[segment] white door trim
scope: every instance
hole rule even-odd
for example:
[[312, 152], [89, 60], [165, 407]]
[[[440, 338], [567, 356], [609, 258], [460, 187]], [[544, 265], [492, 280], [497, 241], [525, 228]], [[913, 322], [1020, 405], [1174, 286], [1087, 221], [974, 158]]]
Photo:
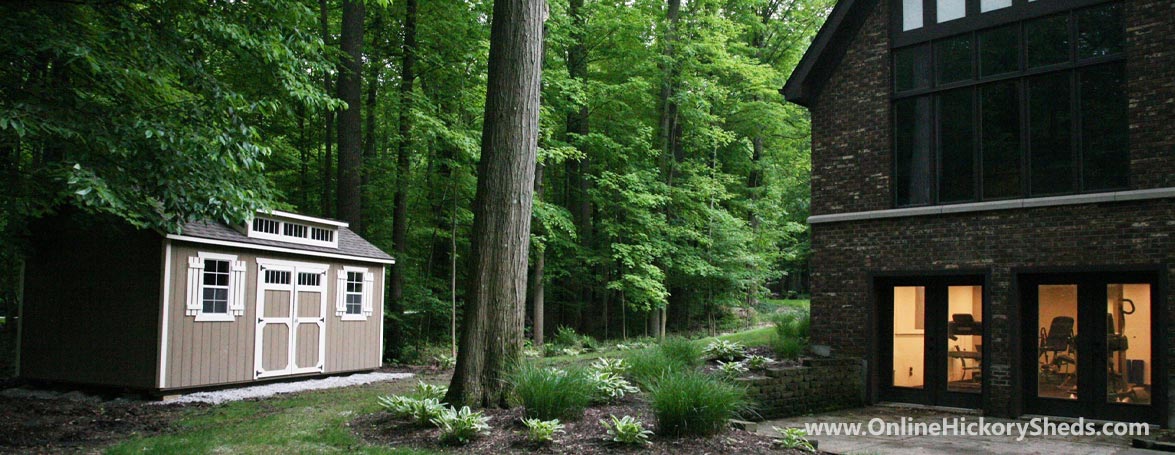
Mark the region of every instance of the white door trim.
[[[257, 258], [258, 271], [256, 275], [257, 291], [256, 305], [257, 319], [255, 334], [255, 356], [254, 379], [295, 374], [323, 372], [325, 363], [325, 347], [326, 275], [330, 266], [323, 264]], [[287, 360], [285, 368], [278, 370], [265, 370], [263, 367], [264, 327], [270, 324], [284, 324], [288, 331]], [[299, 324], [316, 324], [319, 329], [318, 358], [315, 366], [298, 368], [296, 363], [297, 343], [297, 331]], [[268, 318], [264, 317], [265, 295], [266, 290], [285, 290], [290, 292], [289, 317]], [[316, 292], [320, 294], [319, 302], [320, 306], [319, 317], [299, 317], [299, 292]], [[290, 273], [289, 284], [271, 284], [265, 282], [265, 270], [286, 271]], [[307, 284], [299, 286], [299, 273], [310, 273], [320, 275], [318, 286]]]

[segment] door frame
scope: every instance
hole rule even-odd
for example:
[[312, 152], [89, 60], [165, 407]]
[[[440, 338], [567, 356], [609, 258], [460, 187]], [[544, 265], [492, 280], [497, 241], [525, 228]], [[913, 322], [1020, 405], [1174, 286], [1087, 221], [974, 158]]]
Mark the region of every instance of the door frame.
[[[990, 350], [990, 316], [991, 292], [989, 288], [990, 274], [986, 271], [923, 271], [877, 274], [870, 275], [875, 321], [872, 325], [875, 335], [873, 369], [878, 401], [900, 402], [949, 407], [980, 409], [987, 400], [990, 361], [981, 362], [981, 384], [979, 393], [953, 392], [947, 390], [947, 318], [948, 314], [946, 290], [951, 286], [977, 285], [982, 287], [982, 333], [985, 358]], [[925, 326], [923, 371], [924, 387], [919, 389], [892, 386], [893, 344], [893, 294], [891, 289], [896, 286], [926, 286]], [[932, 299], [941, 304], [937, 306], [931, 304]]]
[[[327, 273], [331, 267], [327, 264], [271, 259], [257, 257], [256, 290], [256, 312], [257, 318], [254, 333], [254, 378], [259, 379], [269, 377], [323, 372], [325, 363], [326, 330], [325, 324], [328, 296], [328, 284]], [[288, 329], [287, 359], [286, 368], [279, 370], [263, 370], [264, 327], [269, 324], [285, 324]], [[316, 324], [318, 328], [318, 355], [316, 366], [297, 368], [297, 338], [298, 326], [304, 324]], [[264, 318], [265, 291], [274, 289], [288, 290], [290, 294], [290, 314], [288, 318]], [[299, 292], [316, 292], [320, 294], [318, 317], [299, 317]], [[266, 269], [287, 271], [291, 273], [289, 285], [277, 285], [265, 284], [264, 273]], [[320, 275], [319, 286], [299, 285], [299, 273], [312, 273]], [[281, 319], [278, 321], [267, 321], [267, 319]]]
[[[1012, 271], [1017, 275], [1015, 296], [1019, 301], [1017, 314], [1021, 321], [1021, 336], [1017, 346], [1022, 354], [1020, 360], [1022, 374], [1019, 388], [1023, 398], [1023, 413], [1092, 418], [1102, 420], [1144, 422], [1161, 425], [1167, 425], [1166, 342], [1163, 329], [1166, 312], [1167, 295], [1165, 275], [1166, 266], [1151, 268], [1127, 268], [1119, 266]], [[1151, 286], [1150, 328], [1151, 332], [1151, 405], [1137, 405], [1106, 402], [1107, 372], [1096, 367], [1109, 361], [1106, 348], [1105, 287], [1109, 284], [1136, 284], [1145, 283]], [[1082, 394], [1075, 400], [1038, 397], [1038, 346], [1039, 314], [1037, 303], [1037, 286], [1050, 284], [1070, 284], [1078, 286], [1077, 351], [1091, 352], [1092, 360], [1078, 361], [1077, 378], [1079, 390], [1090, 390], [1089, 394]], [[1082, 337], [1083, 333], [1101, 334]], [[1094, 365], [1091, 369], [1080, 365]]]

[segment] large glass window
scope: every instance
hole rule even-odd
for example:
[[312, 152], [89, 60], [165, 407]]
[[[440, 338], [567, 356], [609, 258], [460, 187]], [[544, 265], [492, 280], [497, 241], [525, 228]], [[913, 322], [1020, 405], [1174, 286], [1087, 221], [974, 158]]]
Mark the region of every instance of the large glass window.
[[894, 50], [894, 196], [897, 207], [1055, 195], [1123, 189], [1129, 185], [1128, 123], [1123, 60], [1124, 38], [1120, 3], [1110, 3], [933, 40]]
[[1107, 401], [1117, 403], [1140, 404], [1151, 404], [1151, 383], [1152, 353], [1150, 284], [1107, 284], [1107, 350], [1110, 358], [1107, 377]]
[[983, 286], [971, 285], [969, 286], [948, 286], [947, 357], [947, 389], [952, 392], [981, 393], [983, 345], [982, 315]]
[[925, 356], [925, 329], [924, 325], [926, 296], [926, 288], [921, 286], [909, 286], [901, 287], [895, 286], [893, 290], [894, 305], [893, 359], [892, 384], [897, 387], [903, 387], [921, 389], [925, 384], [924, 374]]
[[1077, 327], [1078, 285], [1039, 285], [1038, 290], [1038, 301], [1039, 341], [1037, 381], [1038, 397], [1077, 400], [1077, 369], [1079, 358], [1077, 350]]

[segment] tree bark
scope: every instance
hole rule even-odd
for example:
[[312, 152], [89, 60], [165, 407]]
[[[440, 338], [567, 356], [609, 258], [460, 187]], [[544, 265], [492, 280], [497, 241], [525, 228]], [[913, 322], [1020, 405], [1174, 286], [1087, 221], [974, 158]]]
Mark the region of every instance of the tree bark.
[[521, 348], [537, 146], [542, 49], [542, 26], [547, 14], [544, 0], [496, 0], [493, 9], [488, 67], [488, 80], [477, 188], [473, 208], [474, 213], [471, 266], [466, 296], [467, 300], [458, 360], [446, 399], [453, 406], [508, 406], [509, 391], [505, 379]]
[[[666, 17], [667, 24], [663, 39], [665, 43], [663, 54], [665, 58], [662, 65], [663, 77], [660, 98], [661, 112], [659, 138], [659, 144], [662, 150], [662, 160], [665, 164], [666, 183], [672, 189], [678, 164], [685, 159], [680, 146], [681, 127], [678, 121], [678, 105], [673, 99], [677, 74], [677, 65], [673, 61], [675, 54], [676, 31], [680, 15], [681, 0], [667, 0]], [[653, 336], [659, 339], [664, 339], [668, 319], [667, 302], [666, 306], [652, 311], [655, 315], [652, 326]]]
[[339, 149], [337, 195], [338, 218], [349, 223], [352, 230], [362, 234], [361, 205], [362, 131], [361, 103], [362, 99], [362, 59], [363, 35], [365, 8], [362, 0], [343, 0], [342, 26], [340, 47], [344, 55], [339, 74], [339, 96], [348, 105], [338, 116], [338, 135]]
[[[541, 251], [535, 252], [531, 279], [530, 277], [532, 312], [532, 334], [534, 346], [542, 346], [544, 339], [544, 314], [545, 292], [544, 274], [545, 264], [545, 248]], [[536, 166], [534, 185], [536, 198], [541, 199], [542, 195], [544, 166], [540, 164]]]
[[[332, 176], [333, 163], [332, 148], [334, 137], [333, 129], [335, 118], [334, 111], [325, 109], [324, 114], [325, 131], [323, 140], [324, 153], [321, 165], [321, 214], [325, 217], [332, 217], [331, 206], [331, 189], [334, 182]], [[320, 24], [323, 43], [330, 43], [329, 10], [327, 0], [320, 0]], [[332, 92], [332, 79], [329, 72], [323, 75], [323, 89], [328, 93]]]
[[[410, 172], [409, 152], [412, 145], [412, 97], [415, 79], [415, 65], [417, 0], [405, 0], [404, 32], [403, 37], [400, 93], [399, 138], [397, 150], [397, 188], [394, 197], [393, 222], [393, 245], [394, 253], [397, 257], [406, 258], [408, 250], [407, 237], [407, 225], [408, 211], [407, 202], [408, 180]], [[399, 356], [399, 346], [400, 328], [397, 322], [403, 306], [404, 269], [407, 264], [397, 263], [392, 266], [391, 277], [391, 297], [388, 310], [397, 318], [385, 329], [385, 333], [395, 334], [396, 343], [388, 343], [388, 353]]]

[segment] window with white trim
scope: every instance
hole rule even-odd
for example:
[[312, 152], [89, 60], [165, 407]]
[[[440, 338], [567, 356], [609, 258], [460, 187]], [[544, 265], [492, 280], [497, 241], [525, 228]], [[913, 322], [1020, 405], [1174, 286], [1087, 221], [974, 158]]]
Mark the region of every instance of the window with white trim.
[[222, 254], [201, 252], [196, 256], [188, 257], [188, 271], [186, 309], [186, 315], [195, 317], [195, 321], [233, 321], [238, 316], [244, 316], [245, 261], [237, 261], [237, 256]]
[[247, 226], [246, 235], [250, 237], [316, 246], [339, 248], [335, 227], [318, 226], [276, 218], [269, 218], [262, 216], [257, 216]]
[[337, 271], [336, 292], [336, 315], [346, 321], [363, 321], [373, 314], [373, 301], [374, 275], [365, 268], [347, 266]]
[[363, 274], [359, 272], [347, 272], [347, 277], [345, 301], [345, 314], [350, 315], [358, 315], [362, 313], [363, 295]]

